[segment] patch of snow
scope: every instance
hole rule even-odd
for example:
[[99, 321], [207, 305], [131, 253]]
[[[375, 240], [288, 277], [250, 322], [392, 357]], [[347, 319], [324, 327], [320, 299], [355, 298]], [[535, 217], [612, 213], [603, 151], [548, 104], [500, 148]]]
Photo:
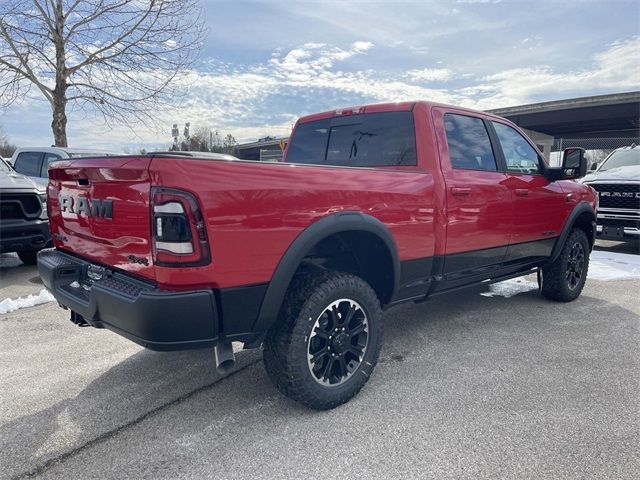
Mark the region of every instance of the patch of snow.
[[598, 250], [594, 250], [591, 254], [588, 274], [588, 278], [603, 281], [628, 280], [640, 280], [640, 255], [627, 254]]
[[42, 289], [37, 295], [29, 295], [26, 297], [20, 297], [15, 299], [7, 298], [1, 301], [0, 302], [0, 314], [5, 314], [19, 309], [31, 307], [50, 302], [55, 300], [53, 296], [46, 289]]
[[4, 254], [0, 255], [0, 268], [11, 268], [19, 266], [23, 264], [22, 262], [15, 253], [10, 253], [8, 254]]
[[518, 294], [538, 289], [538, 284], [522, 278], [515, 278], [489, 285], [489, 291], [480, 293], [483, 296], [489, 297], [500, 296], [509, 298]]
[[[589, 279], [604, 281], [631, 280], [640, 280], [640, 255], [626, 254], [599, 250], [595, 250], [591, 253], [588, 274]], [[537, 283], [521, 278], [516, 278], [489, 285], [489, 291], [480, 293], [482, 296], [491, 297], [500, 296], [508, 298], [518, 294], [538, 289]]]

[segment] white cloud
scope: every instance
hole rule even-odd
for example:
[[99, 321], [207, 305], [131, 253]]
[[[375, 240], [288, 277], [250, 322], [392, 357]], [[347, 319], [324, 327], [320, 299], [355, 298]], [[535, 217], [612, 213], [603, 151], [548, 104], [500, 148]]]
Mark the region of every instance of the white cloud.
[[503, 71], [484, 77], [478, 84], [461, 89], [460, 93], [469, 99], [465, 103], [471, 103], [478, 108], [490, 108], [503, 107], [525, 103], [538, 96], [543, 95], [560, 98], [567, 93], [586, 94], [602, 89], [622, 91], [640, 89], [640, 37], [635, 37], [613, 43], [604, 51], [594, 55], [592, 64], [577, 71], [559, 72], [548, 66], [516, 68]]
[[308, 82], [313, 81], [313, 78], [326, 72], [337, 62], [345, 61], [353, 56], [363, 54], [374, 46], [371, 42], [358, 42], [352, 44], [350, 48], [346, 50], [317, 43], [309, 43], [290, 51], [282, 58], [276, 56], [268, 61], [269, 66], [273, 67], [274, 74], [286, 81], [303, 82]]
[[[159, 112], [155, 116], [159, 125], [165, 126], [163, 132], [151, 132], [139, 126], [134, 135], [130, 129], [121, 126], [105, 133], [105, 126], [88, 118], [83, 120], [72, 114], [69, 130], [72, 144], [109, 148], [128, 145], [141, 145], [164, 149], [170, 142], [169, 129], [173, 123], [191, 122], [193, 127], [208, 126], [225, 133], [231, 133], [240, 141], [250, 141], [266, 135], [288, 135], [292, 124], [298, 116], [322, 110], [367, 103], [424, 99], [482, 109], [486, 109], [573, 96], [587, 95], [600, 91], [621, 91], [638, 89], [640, 76], [640, 37], [633, 37], [609, 45], [578, 70], [564, 71], [545, 65], [510, 68], [479, 78], [462, 68], [426, 68], [403, 71], [389, 71], [361, 68], [365, 55], [375, 55], [376, 49], [372, 42], [358, 41], [344, 47], [321, 43], [307, 43], [289, 50], [277, 50], [265, 56], [264, 61], [248, 65], [230, 64], [209, 59], [199, 69], [186, 72], [183, 80], [187, 93], [180, 105], [172, 111]], [[428, 82], [447, 82], [448, 88], [428, 88]], [[17, 108], [33, 116], [31, 101]], [[25, 135], [23, 129], [11, 138], [20, 143]], [[38, 118], [46, 118], [45, 108], [38, 108]], [[26, 143], [37, 143], [32, 135]], [[404, 48], [400, 43], [394, 48]]]
[[422, 69], [416, 69], [407, 71], [407, 76], [412, 80], [417, 82], [434, 81], [439, 81], [441, 82], [450, 80], [453, 76], [453, 72], [449, 69], [443, 68], [426, 68]]

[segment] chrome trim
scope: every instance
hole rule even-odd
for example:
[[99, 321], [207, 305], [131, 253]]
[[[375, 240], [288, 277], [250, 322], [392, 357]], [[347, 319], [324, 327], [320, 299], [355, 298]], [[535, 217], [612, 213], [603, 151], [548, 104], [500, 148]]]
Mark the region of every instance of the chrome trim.
[[584, 182], [585, 185], [591, 185], [596, 184], [600, 185], [613, 184], [629, 184], [631, 185], [636, 184], [640, 181], [637, 179], [615, 179], [607, 180], [601, 179], [603, 180], [596, 180], [592, 181]]
[[609, 212], [613, 213], [620, 212], [626, 213], [627, 212], [640, 214], [640, 209], [631, 209], [619, 208], [603, 207], [605, 208], [601, 208], [597, 211], [605, 212]]
[[596, 218], [609, 219], [631, 220], [640, 220], [640, 216], [619, 215], [613, 214], [604, 214], [598, 213]]

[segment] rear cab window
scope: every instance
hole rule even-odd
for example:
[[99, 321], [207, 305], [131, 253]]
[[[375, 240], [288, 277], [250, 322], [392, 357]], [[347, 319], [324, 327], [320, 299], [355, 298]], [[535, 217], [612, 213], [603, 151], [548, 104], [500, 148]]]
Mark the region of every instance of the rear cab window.
[[357, 167], [417, 166], [415, 139], [415, 130], [412, 112], [384, 112], [335, 117], [302, 123], [296, 127], [289, 146], [286, 159], [287, 163]]
[[14, 168], [17, 172], [27, 176], [38, 177], [40, 174], [43, 154], [39, 152], [25, 152], [18, 153], [18, 155], [15, 161]]

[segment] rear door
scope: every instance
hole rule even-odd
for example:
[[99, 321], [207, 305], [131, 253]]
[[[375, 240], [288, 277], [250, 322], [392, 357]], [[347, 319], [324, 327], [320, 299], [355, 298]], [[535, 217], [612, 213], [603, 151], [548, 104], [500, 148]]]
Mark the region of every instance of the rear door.
[[492, 147], [486, 123], [482, 117], [463, 112], [436, 107], [434, 111], [435, 125], [444, 125], [444, 141], [439, 140], [441, 167], [446, 186], [446, 221], [447, 229], [444, 268], [445, 279], [453, 280], [474, 275], [484, 275], [498, 267], [505, 257], [510, 239], [512, 220], [511, 192], [506, 184], [507, 175], [498, 169], [498, 161]]
[[151, 158], [121, 157], [105, 157], [96, 159], [64, 160], [54, 163], [49, 171], [50, 180], [48, 190], [51, 229], [54, 243], [56, 247], [100, 264], [126, 271], [144, 277], [154, 279], [152, 250], [150, 239], [151, 230], [150, 213], [150, 180], [148, 170]]
[[495, 132], [498, 156], [502, 157], [507, 179], [505, 184], [511, 192], [514, 209], [513, 230], [508, 256], [509, 261], [526, 261], [550, 255], [555, 242], [562, 229], [569, 205], [559, 182], [551, 182], [543, 175], [541, 155], [525, 137], [513, 127], [505, 123], [492, 121], [490, 126]]

